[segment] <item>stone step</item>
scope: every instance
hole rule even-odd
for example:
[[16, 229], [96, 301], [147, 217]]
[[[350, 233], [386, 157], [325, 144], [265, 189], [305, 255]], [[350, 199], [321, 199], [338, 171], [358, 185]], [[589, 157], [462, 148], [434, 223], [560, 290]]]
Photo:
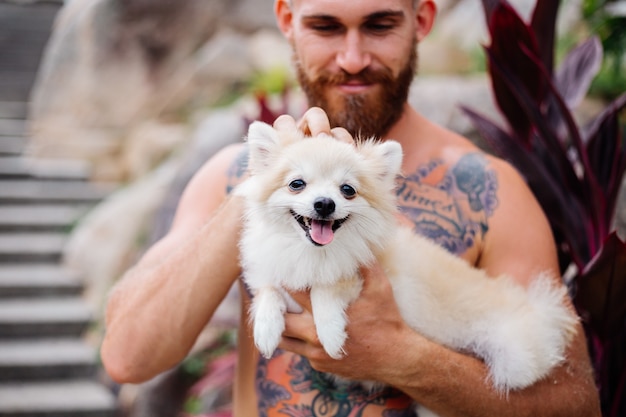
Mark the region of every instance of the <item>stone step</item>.
[[26, 141], [25, 138], [18, 136], [4, 136], [0, 134], [0, 155], [9, 156], [14, 156], [22, 154], [24, 150]]
[[0, 232], [13, 231], [66, 231], [79, 221], [88, 211], [90, 206], [86, 205], [82, 205], [46, 204], [48, 205], [0, 205]]
[[0, 339], [62, 337], [80, 337], [93, 319], [93, 314], [85, 301], [78, 297], [60, 297], [56, 298], [32, 299], [25, 298], [21, 299], [0, 300]]
[[27, 127], [27, 122], [22, 119], [18, 119], [0, 118], [0, 135], [7, 136], [25, 136]]
[[56, 381], [51, 381], [43, 383], [0, 384], [0, 417], [114, 417], [116, 404], [115, 398], [110, 391], [101, 384], [85, 379], [86, 380]]
[[111, 193], [115, 188], [115, 184], [109, 183], [92, 183], [79, 181], [37, 180], [0, 180], [0, 204], [40, 204], [65, 202], [72, 203], [96, 203]]
[[90, 165], [84, 161], [77, 160], [28, 158], [17, 156], [0, 156], [0, 178], [10, 179], [25, 178], [50, 179], [67, 180], [88, 180], [91, 174]]
[[96, 350], [81, 339], [34, 339], [36, 340], [0, 341], [0, 384], [7, 382], [59, 379], [84, 378], [94, 377], [96, 372]]
[[78, 296], [82, 292], [83, 287], [79, 279], [79, 275], [66, 268], [53, 264], [47, 265], [34, 265], [0, 264], [0, 300], [12, 298], [43, 297]]
[[30, 97], [30, 93], [36, 79], [36, 71], [15, 70], [10, 68], [8, 69], [0, 70], [0, 87], [1, 99], [15, 101], [19, 100], [28, 100]]
[[38, 263], [45, 262], [47, 263], [60, 261], [63, 248], [67, 239], [67, 235], [63, 233], [47, 232], [10, 232], [8, 233], [0, 233], [0, 262], [9, 263], [18, 263], [31, 262]]
[[20, 119], [24, 120], [27, 119], [28, 113], [28, 102], [19, 102], [11, 101], [13, 102], [4, 101], [0, 101], [0, 118], [13, 119]]

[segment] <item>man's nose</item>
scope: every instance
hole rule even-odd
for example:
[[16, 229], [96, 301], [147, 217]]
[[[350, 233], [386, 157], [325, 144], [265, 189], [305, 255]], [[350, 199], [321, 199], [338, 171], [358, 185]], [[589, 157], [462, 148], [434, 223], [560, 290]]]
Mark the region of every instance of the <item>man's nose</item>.
[[360, 33], [349, 31], [345, 36], [341, 50], [338, 52], [336, 57], [337, 65], [349, 74], [356, 74], [360, 72], [371, 64], [371, 54], [366, 50], [365, 45]]

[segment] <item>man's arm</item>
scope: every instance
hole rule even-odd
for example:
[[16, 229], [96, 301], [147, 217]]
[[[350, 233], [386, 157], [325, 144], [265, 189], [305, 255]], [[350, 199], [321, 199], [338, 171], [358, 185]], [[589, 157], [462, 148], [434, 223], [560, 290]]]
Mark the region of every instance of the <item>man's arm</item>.
[[[288, 314], [283, 342], [280, 347], [307, 357], [314, 369], [358, 380], [377, 380], [396, 387], [411, 396], [420, 404], [432, 410], [442, 417], [463, 416], [533, 416], [600, 416], [597, 394], [587, 356], [583, 333], [581, 329], [566, 354], [568, 359], [543, 380], [524, 390], [512, 391], [507, 395], [495, 391], [488, 380], [488, 370], [483, 362], [473, 357], [459, 353], [430, 341], [408, 327], [399, 315], [390, 286], [378, 264], [371, 269], [362, 269], [365, 281], [361, 296], [348, 309], [349, 322], [347, 330], [349, 337], [345, 346], [346, 356], [340, 360], [329, 358], [319, 343], [309, 310], [302, 314]], [[308, 306], [306, 298], [300, 295], [295, 298], [304, 306]]]
[[242, 199], [235, 197], [225, 199], [226, 172], [241, 147], [234, 146], [225, 149], [203, 167], [191, 181], [181, 199], [172, 228], [166, 236], [149, 249], [136, 266], [129, 270], [112, 291], [106, 309], [106, 332], [102, 347], [102, 358], [105, 368], [112, 378], [120, 382], [142, 382], [175, 365], [184, 358], [240, 273], [237, 247], [243, 209]]
[[[421, 404], [442, 416], [600, 416], [599, 404], [582, 328], [578, 326], [576, 335], [566, 353], [566, 360], [544, 379], [525, 389], [511, 392], [507, 395], [495, 391], [489, 382], [488, 370], [483, 362], [471, 356], [456, 352], [430, 341], [408, 327], [399, 314], [389, 283], [379, 265], [362, 271], [365, 283], [361, 295], [348, 309], [348, 339], [345, 346], [346, 357], [337, 361], [328, 357], [319, 343], [310, 314], [288, 314], [285, 334], [281, 347], [307, 357], [315, 369], [356, 379], [377, 380], [401, 389]], [[490, 222], [488, 235], [478, 265], [493, 276], [506, 272], [525, 286], [538, 271], [550, 270], [557, 272], [556, 255], [549, 226], [535, 199], [521, 179], [508, 165], [494, 161], [500, 183], [499, 206]], [[297, 296], [297, 301], [307, 307], [306, 297]]]

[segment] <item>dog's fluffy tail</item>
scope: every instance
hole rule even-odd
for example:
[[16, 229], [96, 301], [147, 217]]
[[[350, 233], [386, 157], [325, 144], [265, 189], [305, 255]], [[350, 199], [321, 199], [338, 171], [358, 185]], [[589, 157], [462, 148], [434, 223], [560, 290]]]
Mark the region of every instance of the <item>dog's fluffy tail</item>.
[[513, 389], [521, 389], [546, 376], [552, 368], [560, 363], [564, 358], [565, 351], [575, 333], [578, 320], [577, 316], [567, 302], [567, 292], [564, 286], [557, 285], [553, 277], [546, 273], [541, 273], [534, 279], [527, 290], [528, 304], [520, 311], [514, 311], [509, 317], [502, 317], [498, 320], [499, 324], [493, 330], [492, 335], [496, 341], [496, 346], [492, 351], [493, 355], [489, 355], [485, 359], [490, 368], [492, 381], [496, 389], [503, 392]]

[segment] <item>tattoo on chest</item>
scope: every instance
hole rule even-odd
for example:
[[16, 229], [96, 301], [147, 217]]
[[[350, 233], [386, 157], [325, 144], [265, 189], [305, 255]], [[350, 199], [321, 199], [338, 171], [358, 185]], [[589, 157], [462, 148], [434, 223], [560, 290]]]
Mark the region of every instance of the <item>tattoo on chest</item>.
[[478, 238], [482, 238], [488, 230], [488, 220], [497, 206], [497, 179], [494, 171], [488, 169], [485, 157], [477, 152], [463, 156], [454, 166], [448, 166], [438, 159], [420, 167], [412, 174], [400, 179], [397, 190], [398, 202], [401, 211], [413, 222], [415, 231], [434, 240], [452, 253], [461, 254], [476, 244]]
[[391, 388], [372, 392], [363, 388], [360, 384], [337, 381], [331, 375], [315, 371], [306, 359], [297, 355], [289, 355], [291, 359], [281, 376], [285, 379], [279, 382], [268, 379], [268, 367], [275, 365], [275, 361], [279, 361], [284, 352], [277, 351], [274, 357], [268, 360], [262, 358], [257, 369], [257, 387], [260, 417], [288, 416], [293, 417], [361, 417], [365, 411], [375, 407], [377, 416], [386, 417], [415, 417], [414, 404], [405, 394]]

